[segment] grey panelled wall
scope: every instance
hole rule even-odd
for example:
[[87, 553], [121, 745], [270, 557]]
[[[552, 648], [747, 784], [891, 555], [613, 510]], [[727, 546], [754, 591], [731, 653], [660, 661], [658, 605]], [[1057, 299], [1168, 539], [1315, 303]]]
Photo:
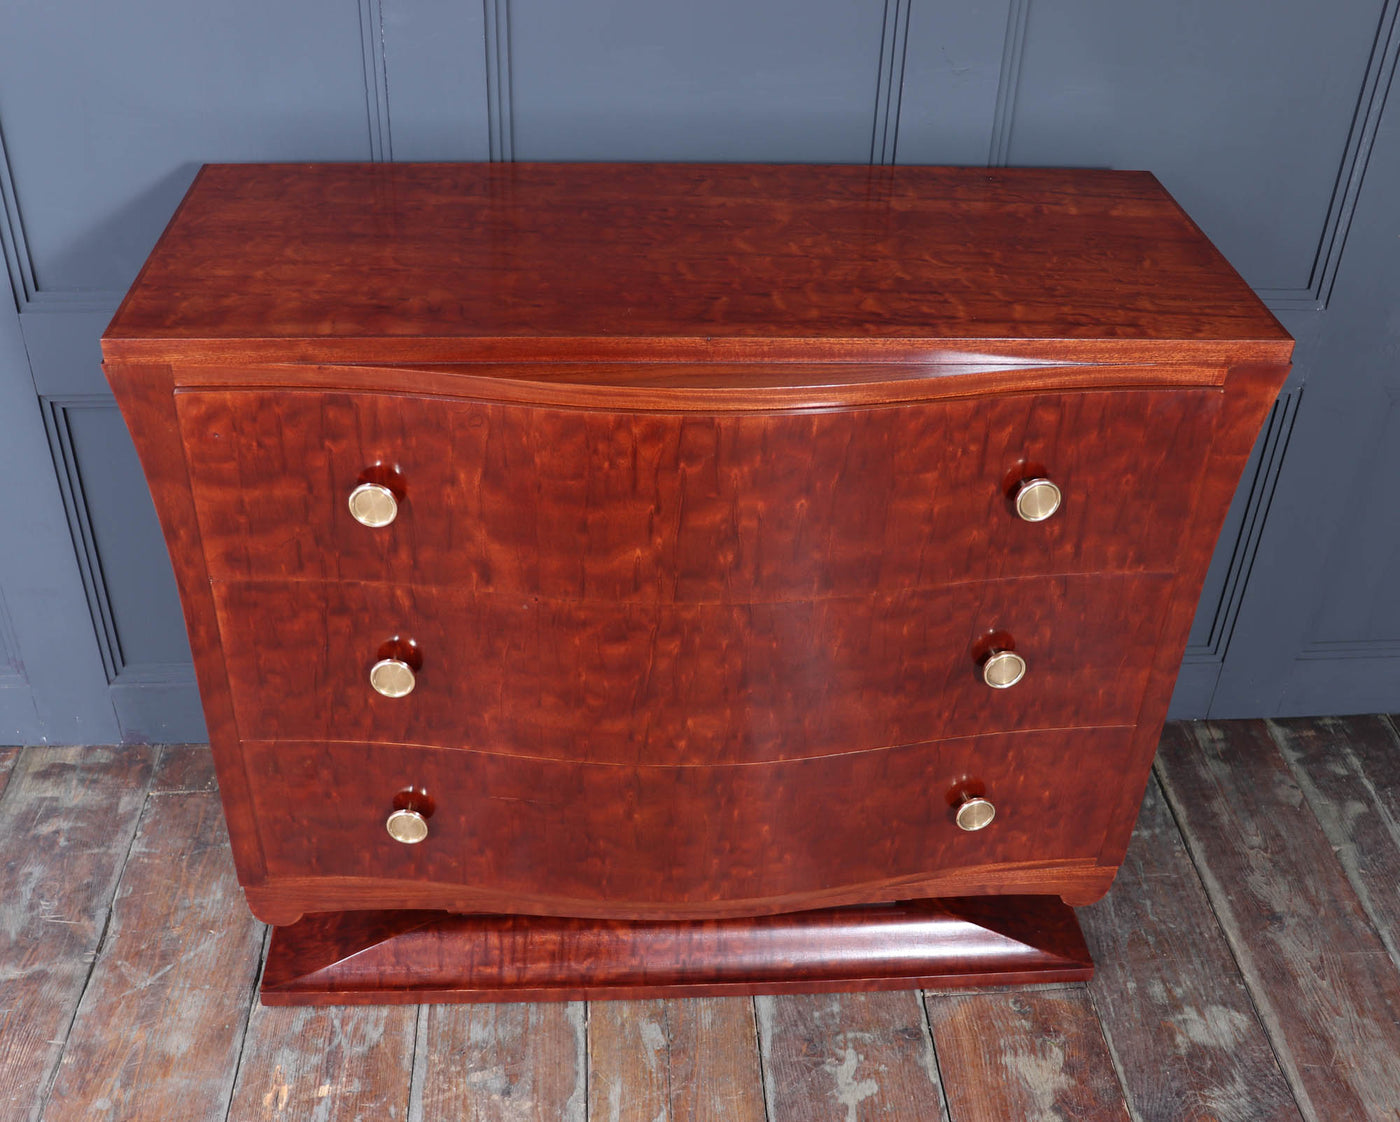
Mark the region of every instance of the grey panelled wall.
[[198, 738], [203, 732], [173, 582], [140, 470], [98, 368], [97, 336], [200, 162], [210, 160], [689, 159], [1119, 166], [1153, 169], [1300, 339], [1295, 372], [1259, 443], [1215, 559], [1174, 703], [1176, 714], [1225, 716], [1400, 708], [1400, 601], [1390, 577], [1400, 559], [1400, 517], [1391, 498], [1400, 457], [1400, 110], [1385, 105], [1400, 48], [1399, 0], [1182, 0], [1166, 5], [1097, 0], [1015, 0], [977, 5], [941, 0], [713, 0], [710, 4], [551, 0], [257, 0], [211, 7], [170, 0], [10, 6], [0, 16], [0, 235], [13, 302], [0, 307], [0, 463], [13, 495], [0, 552], [0, 741]]

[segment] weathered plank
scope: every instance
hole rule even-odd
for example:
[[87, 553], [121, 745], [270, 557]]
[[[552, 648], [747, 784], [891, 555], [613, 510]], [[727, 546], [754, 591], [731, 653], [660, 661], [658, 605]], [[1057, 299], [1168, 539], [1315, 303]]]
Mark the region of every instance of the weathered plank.
[[217, 790], [212, 752], [207, 744], [178, 744], [161, 746], [152, 785], [152, 793], [212, 792]]
[[0, 803], [0, 1028], [0, 1118], [36, 1118], [88, 976], [151, 777], [153, 750], [144, 747], [88, 748], [27, 748], [11, 766], [8, 786]]
[[335, 1008], [268, 1008], [254, 1003], [245, 1037], [228, 1122], [367, 1122], [407, 1118], [418, 1008], [414, 1006]]
[[588, 1024], [589, 1070], [589, 1120], [595, 1122], [764, 1122], [765, 1110], [752, 1000], [745, 998], [704, 998], [687, 1000], [623, 1001], [596, 1002], [590, 1006]]
[[222, 1118], [227, 1107], [260, 958], [264, 930], [249, 914], [235, 879], [218, 798], [207, 793], [151, 796], [115, 898], [106, 939], [73, 1023], [44, 1116], [45, 1122], [107, 1118]]
[[1400, 1101], [1400, 978], [1301, 790], [1262, 721], [1191, 725], [1189, 737], [1164, 741], [1157, 760], [1162, 785], [1294, 1093], [1305, 1113], [1318, 1120], [1395, 1118]]
[[417, 1064], [421, 1072], [421, 1085], [409, 1114], [413, 1122], [434, 1122], [446, 1118], [468, 1122], [583, 1122], [586, 1117], [586, 1076], [585, 1007], [582, 1002], [551, 1004], [438, 1005], [426, 1007], [424, 1031], [419, 1032]]
[[949, 1109], [953, 1122], [1006, 1122], [1011, 1119], [1060, 1119], [1129, 1120], [1129, 1114], [1100, 1027], [1085, 989], [1064, 989], [1042, 992], [962, 994], [928, 994], [925, 999]]
[[1270, 733], [1287, 760], [1362, 905], [1395, 963], [1400, 964], [1400, 740], [1388, 719], [1378, 716], [1269, 721]]
[[863, 1119], [935, 1119], [943, 1110], [934, 1056], [917, 990], [895, 992], [764, 997], [755, 998], [768, 1110], [773, 1122], [823, 1122], [828, 1119], [852, 1122]]
[[[1107, 898], [1077, 913], [1097, 968], [1088, 989], [1136, 1116], [1142, 1122], [1300, 1120], [1300, 1116], [1234, 961], [1155, 780], [1151, 781], [1127, 857]], [[1189, 736], [1180, 725], [1168, 725], [1163, 737]]]
[[21, 751], [21, 748], [12, 746], [0, 747], [0, 795], [3, 795], [11, 771]]

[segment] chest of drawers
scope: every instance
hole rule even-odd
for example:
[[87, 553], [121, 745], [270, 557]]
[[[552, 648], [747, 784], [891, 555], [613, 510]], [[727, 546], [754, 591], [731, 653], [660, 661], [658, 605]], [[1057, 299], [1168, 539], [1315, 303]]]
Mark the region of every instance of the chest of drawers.
[[1084, 171], [671, 165], [206, 166], [103, 337], [107, 373], [142, 457], [179, 581], [238, 872], [254, 914], [277, 926], [264, 982], [265, 1002], [465, 1000], [896, 986], [1086, 977], [1091, 967], [1070, 908], [1104, 894], [1125, 851], [1212, 548], [1252, 443], [1287, 370], [1292, 341], [1149, 174]]

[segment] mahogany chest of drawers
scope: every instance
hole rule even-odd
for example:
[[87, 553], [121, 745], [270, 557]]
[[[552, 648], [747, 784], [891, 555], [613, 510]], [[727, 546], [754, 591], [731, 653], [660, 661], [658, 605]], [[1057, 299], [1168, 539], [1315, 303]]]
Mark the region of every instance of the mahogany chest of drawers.
[[239, 876], [255, 915], [277, 926], [263, 986], [266, 1002], [466, 1000], [926, 985], [1086, 977], [1091, 967], [1070, 908], [1103, 895], [1124, 855], [1213, 545], [1252, 443], [1287, 370], [1292, 340], [1149, 174], [1088, 171], [670, 165], [229, 165], [204, 168], [104, 336], [105, 366], [148, 475], [178, 578]]

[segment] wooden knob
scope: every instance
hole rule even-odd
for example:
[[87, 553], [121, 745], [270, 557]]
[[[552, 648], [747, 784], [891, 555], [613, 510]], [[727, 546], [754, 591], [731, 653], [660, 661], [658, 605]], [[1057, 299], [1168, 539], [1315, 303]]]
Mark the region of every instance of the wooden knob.
[[390, 698], [401, 698], [412, 692], [416, 684], [416, 676], [413, 667], [403, 660], [396, 658], [383, 658], [370, 668], [369, 677], [372, 688], [381, 695]]
[[1027, 667], [1025, 659], [1012, 650], [996, 650], [986, 657], [982, 664], [982, 674], [984, 682], [990, 687], [996, 689], [1004, 689], [1012, 687], [1024, 677]]
[[407, 845], [421, 843], [428, 835], [428, 825], [426, 817], [415, 809], [395, 809], [386, 820], [386, 830], [394, 840]]
[[966, 832], [974, 832], [983, 829], [993, 821], [996, 813], [994, 805], [984, 797], [969, 797], [962, 801], [956, 811], [955, 820], [958, 827]]
[[1038, 522], [1046, 520], [1055, 514], [1061, 505], [1062, 495], [1057, 485], [1047, 478], [1038, 477], [1023, 480], [1015, 491], [1014, 502], [1017, 515], [1024, 520], [1030, 522]]
[[350, 511], [355, 520], [366, 527], [377, 528], [388, 526], [398, 515], [398, 497], [392, 489], [379, 483], [362, 482], [350, 492], [348, 503]]

